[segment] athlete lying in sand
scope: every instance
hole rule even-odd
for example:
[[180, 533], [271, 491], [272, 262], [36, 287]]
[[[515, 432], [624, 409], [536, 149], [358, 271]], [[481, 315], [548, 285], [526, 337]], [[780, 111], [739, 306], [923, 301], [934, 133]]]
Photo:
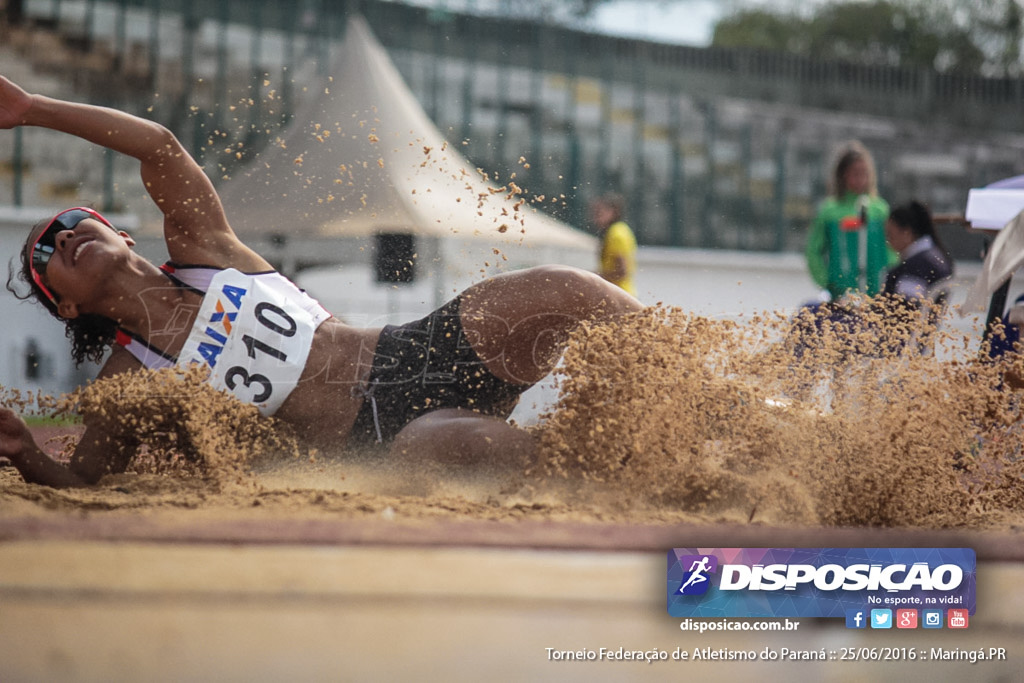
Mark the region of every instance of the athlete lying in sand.
[[[164, 236], [171, 262], [160, 268], [133, 252], [134, 240], [91, 209], [70, 209], [31, 228], [23, 251], [21, 277], [30, 285], [31, 295], [69, 327], [75, 360], [98, 359], [112, 349], [98, 376], [107, 377], [137, 369], [200, 362], [210, 366], [210, 382], [287, 423], [317, 446], [382, 445], [397, 457], [402, 454], [453, 462], [477, 462], [531, 449], [530, 436], [505, 422], [520, 393], [550, 372], [571, 330], [580, 322], [639, 310], [639, 301], [595, 275], [568, 267], [547, 266], [501, 275], [475, 285], [425, 319], [400, 327], [355, 329], [334, 318], [237, 238], [211, 182], [170, 131], [157, 124], [119, 111], [32, 95], [0, 76], [0, 128], [36, 126], [65, 132], [138, 159], [145, 188], [164, 215]], [[125, 471], [134, 453], [129, 443], [107, 437], [111, 430], [98, 419], [88, 421], [68, 467], [46, 456], [34, 442], [24, 421], [7, 407], [0, 408], [0, 455], [9, 458], [27, 481], [60, 487], [92, 484], [108, 473]]]

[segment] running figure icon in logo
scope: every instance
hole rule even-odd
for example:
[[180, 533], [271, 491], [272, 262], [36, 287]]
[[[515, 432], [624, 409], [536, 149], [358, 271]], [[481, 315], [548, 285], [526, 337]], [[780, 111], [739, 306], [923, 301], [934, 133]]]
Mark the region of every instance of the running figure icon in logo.
[[689, 561], [688, 574], [677, 592], [682, 595], [697, 595], [706, 593], [709, 584], [709, 575], [717, 570], [717, 557], [713, 555], [697, 555], [680, 558], [682, 567]]

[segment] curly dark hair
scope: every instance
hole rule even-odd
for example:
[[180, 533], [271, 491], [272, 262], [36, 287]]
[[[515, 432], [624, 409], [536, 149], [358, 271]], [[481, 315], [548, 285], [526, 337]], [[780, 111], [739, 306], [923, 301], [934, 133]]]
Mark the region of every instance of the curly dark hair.
[[[114, 321], [104, 316], [93, 314], [83, 314], [73, 319], [65, 319], [60, 316], [57, 307], [36, 284], [32, 277], [30, 251], [23, 248], [21, 252], [21, 269], [16, 273], [13, 262], [9, 264], [9, 274], [5, 288], [20, 300], [36, 300], [52, 315], [65, 323], [65, 333], [72, 343], [72, 355], [77, 366], [87, 360], [99, 363], [116, 337], [117, 325]], [[29, 292], [22, 293], [17, 285], [17, 281], [28, 284]], [[33, 231], [52, 220], [48, 218], [34, 226]]]

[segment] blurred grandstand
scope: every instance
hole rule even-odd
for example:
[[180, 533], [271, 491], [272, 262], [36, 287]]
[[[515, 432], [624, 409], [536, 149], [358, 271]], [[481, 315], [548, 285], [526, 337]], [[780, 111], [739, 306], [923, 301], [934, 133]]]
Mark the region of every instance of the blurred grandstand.
[[[961, 213], [968, 189], [1024, 172], [1024, 120], [1019, 116], [1024, 80], [950, 75], [907, 69], [818, 62], [746, 50], [673, 46], [585, 33], [537, 20], [452, 12], [383, 1], [267, 0], [1, 0], [0, 71], [38, 91], [105, 103], [145, 114], [168, 125], [201, 157], [215, 180], [229, 176], [277, 135], [310, 91], [322, 87], [351, 13], [362, 13], [431, 118], [474, 164], [507, 178], [512, 171], [526, 191], [545, 196], [543, 209], [572, 224], [583, 225], [589, 198], [613, 188], [629, 197], [631, 221], [642, 244], [790, 252], [802, 248], [806, 226], [825, 187], [825, 166], [834, 143], [859, 137], [877, 157], [882, 195], [896, 202], [912, 196], [926, 200], [937, 213]], [[91, 198], [107, 209], [139, 214], [143, 226], [155, 218], [130, 164], [71, 140], [20, 130], [0, 137], [0, 204], [50, 206]], [[981, 241], [953, 225], [944, 236], [958, 258], [977, 258]]]

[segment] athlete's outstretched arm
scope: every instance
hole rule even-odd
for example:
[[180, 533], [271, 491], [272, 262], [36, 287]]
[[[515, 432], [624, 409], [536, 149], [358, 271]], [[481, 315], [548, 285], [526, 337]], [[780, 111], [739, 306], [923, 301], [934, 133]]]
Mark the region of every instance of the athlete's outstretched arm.
[[[106, 474], [124, 472], [138, 448], [138, 442], [128, 436], [112, 437], [112, 433], [125, 431], [102, 423], [99, 419], [86, 420], [86, 428], [78, 442], [68, 465], [53, 460], [35, 442], [24, 420], [9, 408], [0, 405], [0, 457], [8, 457], [27, 482], [62, 488], [84, 486], [95, 483]], [[97, 377], [108, 377], [139, 368], [139, 362], [123, 349], [115, 349], [102, 368]]]
[[9, 408], [0, 407], [0, 455], [9, 458], [27, 482], [63, 488], [90, 484], [62, 464], [55, 461], [45, 454], [34, 441], [25, 422]]
[[0, 128], [36, 126], [70, 134], [139, 160], [141, 176], [147, 191], [165, 217], [164, 229], [169, 253], [173, 260], [197, 263], [215, 260], [222, 255], [235, 258], [258, 259], [254, 266], [263, 267], [265, 262], [240, 242], [231, 229], [213, 184], [200, 167], [168, 129], [158, 123], [117, 110], [93, 105], [69, 102], [27, 92], [0, 75]]

